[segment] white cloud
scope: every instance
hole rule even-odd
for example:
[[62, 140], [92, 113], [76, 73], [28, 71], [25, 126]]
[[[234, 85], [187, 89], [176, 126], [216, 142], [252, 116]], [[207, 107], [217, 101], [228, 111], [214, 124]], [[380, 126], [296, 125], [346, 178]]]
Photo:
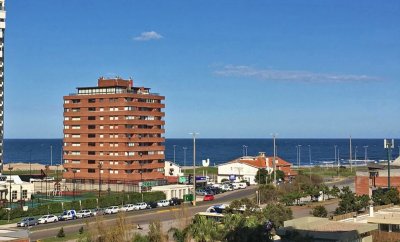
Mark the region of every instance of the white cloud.
[[157, 40], [163, 38], [163, 36], [158, 33], [154, 31], [151, 31], [147, 32], [142, 32], [139, 36], [132, 38], [137, 41], [142, 41]]
[[267, 69], [258, 69], [248, 66], [225, 65], [222, 69], [214, 71], [214, 74], [221, 76], [249, 77], [269, 81], [276, 81], [299, 82], [329, 83], [338, 82], [363, 82], [380, 81], [381, 79], [377, 77], [365, 75], [341, 74], [319, 73], [304, 71], [281, 70]]

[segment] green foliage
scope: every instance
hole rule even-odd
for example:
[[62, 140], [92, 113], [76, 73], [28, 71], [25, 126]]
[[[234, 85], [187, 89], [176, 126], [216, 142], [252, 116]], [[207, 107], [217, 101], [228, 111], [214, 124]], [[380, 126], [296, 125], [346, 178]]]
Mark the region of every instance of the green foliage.
[[147, 236], [149, 242], [157, 242], [166, 241], [167, 238], [165, 236], [162, 231], [162, 229], [160, 221], [154, 221], [149, 224], [149, 231]]
[[287, 220], [289, 220], [293, 218], [292, 210], [288, 207], [282, 204], [268, 204], [263, 210], [262, 212], [265, 218], [271, 220], [277, 227], [283, 226], [283, 222]]
[[265, 169], [259, 169], [256, 174], [255, 178], [255, 182], [259, 184], [266, 184], [268, 175], [268, 171]]
[[176, 242], [183, 242], [187, 241], [188, 237], [188, 232], [189, 228], [187, 227], [183, 229], [174, 228], [174, 227], [168, 230], [169, 233], [172, 233], [172, 236], [175, 241]]
[[312, 215], [315, 217], [325, 217], [323, 218], [327, 217], [328, 213], [325, 207], [326, 206], [319, 205], [315, 207], [314, 207], [312, 211]]
[[231, 214], [225, 216], [224, 220], [223, 227], [220, 231], [220, 236], [225, 239], [222, 241], [234, 242], [238, 241], [249, 242], [264, 242], [271, 241], [270, 236], [267, 232], [264, 227], [264, 223], [266, 222], [266, 218], [261, 218], [255, 215], [246, 216], [239, 214]]
[[264, 203], [268, 203], [275, 202], [277, 201], [280, 195], [279, 192], [273, 185], [268, 184], [266, 185], [259, 185], [258, 189], [258, 193], [260, 197], [260, 202], [264, 204]]
[[350, 190], [350, 188], [346, 186], [342, 188], [341, 193], [337, 196], [341, 199], [338, 206], [335, 211], [335, 214], [344, 214], [352, 212], [357, 212], [363, 209], [366, 209], [369, 203], [369, 197], [365, 195], [359, 196], [358, 196]]
[[134, 235], [132, 241], [133, 242], [149, 242], [149, 239], [147, 235], [142, 235], [138, 233]]
[[62, 226], [57, 234], [57, 237], [60, 238], [66, 237], [65, 236], [65, 235], [63, 227]]
[[400, 203], [399, 194], [398, 190], [395, 188], [391, 188], [390, 190], [386, 190], [381, 188], [379, 188], [373, 193], [372, 200], [373, 200], [375, 205], [385, 205], [390, 204], [392, 203], [396, 205]]
[[195, 216], [192, 223], [189, 225], [188, 230], [189, 233], [193, 238], [196, 242], [218, 241], [220, 237], [219, 234], [218, 227], [215, 221], [205, 218], [207, 217], [199, 216]]

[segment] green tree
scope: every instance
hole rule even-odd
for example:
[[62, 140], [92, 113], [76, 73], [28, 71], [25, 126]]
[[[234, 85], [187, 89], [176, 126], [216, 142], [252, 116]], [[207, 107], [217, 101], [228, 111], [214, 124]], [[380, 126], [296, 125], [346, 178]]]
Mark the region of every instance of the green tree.
[[154, 221], [149, 224], [149, 231], [147, 236], [149, 241], [150, 242], [162, 242], [167, 241], [167, 239], [166, 235], [163, 234], [161, 225], [160, 221], [156, 220], [158, 221]]
[[271, 220], [277, 227], [283, 226], [283, 222], [287, 220], [289, 220], [293, 218], [292, 210], [288, 207], [287, 207], [282, 204], [268, 204], [262, 211], [263, 214], [265, 218]]
[[188, 240], [188, 227], [181, 229], [179, 229], [174, 227], [168, 230], [169, 233], [172, 233], [172, 236], [176, 242], [184, 242]]
[[335, 185], [330, 189], [330, 192], [329, 192], [331, 196], [335, 197], [339, 197], [340, 193], [340, 189]]
[[328, 212], [327, 211], [325, 207], [321, 205], [317, 205], [319, 206], [314, 207], [312, 211], [312, 215], [315, 217], [327, 217]]
[[259, 169], [256, 174], [255, 179], [256, 183], [261, 184], [266, 184], [268, 176], [269, 176], [268, 171], [265, 169]]
[[375, 205], [385, 205], [393, 203], [394, 204], [399, 204], [400, 202], [399, 197], [399, 193], [397, 189], [396, 188], [392, 188], [389, 190], [378, 188], [378, 189], [374, 191], [372, 198], [372, 201], [373, 199]]
[[280, 193], [273, 185], [267, 184], [265, 185], [259, 185], [258, 189], [258, 193], [260, 197], [260, 202], [264, 204], [265, 203], [270, 203], [275, 202], [279, 199], [280, 195]]
[[212, 220], [207, 219], [206, 217], [200, 216], [195, 216], [193, 221], [189, 226], [188, 230], [191, 235], [196, 242], [200, 242], [217, 241], [219, 240], [219, 233], [217, 223]]

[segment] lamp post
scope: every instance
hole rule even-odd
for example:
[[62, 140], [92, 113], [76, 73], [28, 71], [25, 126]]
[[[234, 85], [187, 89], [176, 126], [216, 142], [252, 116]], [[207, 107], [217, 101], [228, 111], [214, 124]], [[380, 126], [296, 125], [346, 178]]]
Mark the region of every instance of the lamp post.
[[388, 165], [388, 189], [392, 188], [390, 183], [391, 181], [390, 174], [391, 176], [390, 171], [391, 154], [391, 149], [394, 148], [394, 140], [392, 139], [393, 140], [387, 139], [385, 139], [384, 142], [384, 148], [387, 149]]
[[196, 206], [196, 135], [199, 133], [194, 132], [192, 134], [191, 132], [193, 139], [193, 206]]
[[173, 145], [173, 161], [175, 164], [176, 160], [176, 146], [178, 145]]
[[48, 181], [47, 177], [48, 177], [49, 170], [49, 166], [47, 165], [45, 165], [46, 175], [45, 186], [46, 184], [45, 192], [46, 190], [46, 198], [48, 198], [48, 189], [47, 191], [48, 187], [48, 182], [46, 181]]
[[111, 168], [108, 168], [108, 194], [109, 196], [111, 191], [110, 186], [110, 182]]
[[186, 153], [187, 147], [183, 147], [184, 153], [184, 163], [183, 165], [185, 168], [186, 164]]
[[298, 151], [299, 153], [299, 162], [298, 160], [299, 164], [299, 168], [301, 164], [301, 146], [303, 145], [298, 145], [299, 149]]
[[247, 150], [248, 146], [244, 145], [242, 145], [242, 148], [243, 156], [247, 156]]
[[53, 161], [53, 157], [52, 153], [53, 149], [51, 148], [53, 148], [51, 144], [50, 146], [50, 165], [52, 166]]
[[76, 186], [76, 182], [75, 177], [77, 171], [74, 169], [73, 172], [73, 200], [75, 201]]
[[273, 167], [274, 175], [274, 179], [273, 183], [275, 187], [276, 185], [276, 134], [274, 133], [272, 134], [273, 140]]
[[31, 156], [32, 150], [29, 150], [29, 167], [30, 171], [29, 175], [30, 173], [30, 179], [32, 175], [31, 160]]
[[310, 176], [309, 174], [310, 178], [310, 182], [311, 180], [312, 173], [311, 175], [312, 171], [312, 166], [311, 151], [311, 145], [308, 145], [309, 151], [309, 160], [310, 172]]
[[9, 209], [10, 207], [9, 214], [11, 210], [12, 200], [12, 181], [11, 176], [13, 168], [10, 163], [8, 167], [9, 173]]
[[368, 146], [363, 146], [364, 150], [364, 157], [365, 161], [364, 159], [366, 165], [367, 161], [367, 152]]
[[103, 163], [102, 161], [99, 161], [98, 167], [99, 169], [99, 186], [98, 197], [102, 196], [101, 195], [101, 174]]
[[337, 161], [337, 145], [334, 145], [335, 158], [334, 163], [337, 163], [337, 177], [339, 173], [339, 165]]

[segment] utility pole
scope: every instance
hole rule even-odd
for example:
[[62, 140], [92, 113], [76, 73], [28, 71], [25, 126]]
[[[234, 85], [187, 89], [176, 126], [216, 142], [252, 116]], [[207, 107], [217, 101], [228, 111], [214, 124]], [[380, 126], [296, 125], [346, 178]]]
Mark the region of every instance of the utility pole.
[[352, 138], [350, 134], [350, 142], [349, 143], [350, 147], [349, 152], [350, 150], [349, 159], [351, 171], [352, 173]]
[[335, 158], [334, 163], [337, 163], [337, 177], [339, 174], [339, 165], [337, 159], [337, 145], [334, 145]]
[[299, 168], [301, 164], [301, 146], [303, 145], [298, 145], [299, 147]]
[[178, 145], [173, 145], [173, 161], [175, 164], [176, 160], [176, 146]]
[[310, 182], [311, 180], [312, 167], [311, 154], [311, 145], [308, 145], [309, 151], [309, 159], [310, 173], [309, 177], [310, 175]]
[[187, 147], [183, 147], [184, 153], [184, 161], [183, 165], [185, 168], [186, 164], [186, 153]]
[[394, 140], [392, 139], [393, 140], [387, 139], [385, 139], [384, 142], [384, 148], [387, 149], [388, 165], [388, 189], [392, 188], [391, 187], [390, 180], [390, 170], [391, 154], [391, 149], [394, 148]]
[[51, 144], [50, 147], [50, 166], [52, 166], [53, 160], [53, 155], [51, 154], [53, 154], [52, 150], [53, 152], [53, 148]]
[[193, 139], [193, 206], [196, 206], [196, 135], [199, 133], [194, 132], [193, 133], [189, 133], [192, 135]]
[[274, 181], [273, 183], [275, 187], [277, 185], [276, 182], [276, 135], [278, 135], [274, 133], [272, 134], [273, 140], [273, 161]]
[[367, 152], [368, 146], [363, 146], [364, 148], [365, 153], [364, 151], [365, 158], [364, 156], [365, 160], [365, 166], [367, 163]]

